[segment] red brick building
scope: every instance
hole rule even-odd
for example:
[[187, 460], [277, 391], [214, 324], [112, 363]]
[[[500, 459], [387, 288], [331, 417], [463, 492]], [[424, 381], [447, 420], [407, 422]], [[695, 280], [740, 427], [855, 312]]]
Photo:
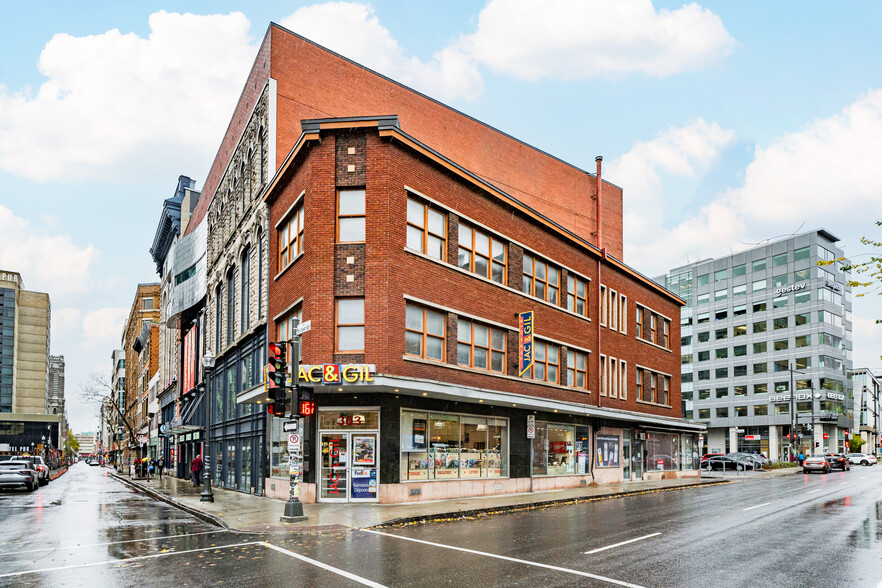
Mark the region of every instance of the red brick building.
[[[403, 501], [526, 491], [635, 478], [696, 475], [695, 428], [680, 419], [678, 298], [613, 257], [411, 135], [396, 116], [303, 120], [303, 133], [264, 195], [269, 205], [269, 340], [287, 340], [292, 316], [311, 321], [312, 329], [303, 338], [301, 384], [313, 388], [318, 418], [307, 418], [305, 499]], [[534, 312], [534, 366], [519, 377], [519, 313]], [[324, 364], [339, 364], [344, 370], [337, 384], [334, 375]], [[535, 438], [527, 438], [528, 415], [536, 419]]]
[[[694, 435], [699, 429], [681, 420], [679, 371], [679, 299], [622, 263], [622, 189], [594, 174], [571, 165], [273, 24], [269, 27], [183, 238], [206, 221], [210, 273], [218, 262], [226, 275], [239, 275], [241, 252], [230, 250], [232, 223], [257, 198], [270, 205], [249, 268], [257, 279], [248, 300], [258, 302], [257, 318], [266, 320], [268, 341], [291, 338], [291, 317], [312, 321], [312, 330], [303, 336], [303, 384], [313, 390], [319, 413], [305, 422], [304, 500], [369, 500], [391, 502], [512, 492], [654, 476], [693, 475]], [[279, 418], [266, 418], [235, 434], [252, 435], [258, 442], [247, 447], [229, 443], [212, 449], [234, 487], [277, 496], [288, 495], [285, 437]], [[255, 365], [229, 360], [213, 385], [213, 409], [223, 406], [234, 427], [268, 396], [248, 377]], [[219, 333], [228, 318], [221, 308], [242, 308], [245, 295], [229, 284], [205, 296], [206, 315]], [[534, 367], [520, 377], [518, 314], [531, 311], [535, 322]], [[219, 336], [202, 333], [210, 351], [231, 355], [238, 343], [223, 351]], [[263, 488], [241, 481], [262, 469], [267, 477]], [[330, 384], [335, 367], [342, 366], [338, 383]], [[536, 421], [528, 440], [528, 416]]]

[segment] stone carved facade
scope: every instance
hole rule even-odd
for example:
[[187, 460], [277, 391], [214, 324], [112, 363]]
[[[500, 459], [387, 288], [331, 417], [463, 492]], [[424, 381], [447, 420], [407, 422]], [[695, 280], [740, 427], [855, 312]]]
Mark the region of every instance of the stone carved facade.
[[207, 285], [206, 348], [218, 357], [244, 336], [254, 331], [256, 327], [266, 323], [268, 222], [267, 208], [262, 199], [262, 194], [273, 172], [269, 159], [268, 140], [268, 119], [269, 91], [265, 88], [253, 111], [209, 206], [207, 214]]

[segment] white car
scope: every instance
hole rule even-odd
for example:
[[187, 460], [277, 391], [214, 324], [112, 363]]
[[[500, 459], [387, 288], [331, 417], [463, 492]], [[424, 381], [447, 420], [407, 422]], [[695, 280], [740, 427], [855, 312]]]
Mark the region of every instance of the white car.
[[874, 455], [870, 454], [858, 453], [850, 453], [846, 455], [846, 456], [851, 464], [857, 464], [861, 465], [866, 466], [874, 465], [878, 463], [877, 459]]

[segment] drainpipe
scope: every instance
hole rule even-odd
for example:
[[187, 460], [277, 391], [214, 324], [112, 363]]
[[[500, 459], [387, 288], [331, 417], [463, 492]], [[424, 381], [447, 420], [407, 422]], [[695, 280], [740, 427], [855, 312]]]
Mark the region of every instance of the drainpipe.
[[595, 203], [596, 233], [597, 239], [596, 243], [598, 248], [603, 248], [604, 244], [603, 240], [602, 217], [602, 187], [601, 172], [602, 156], [596, 156], [595, 160], [596, 164], [596, 192]]
[[597, 332], [597, 372], [599, 376], [598, 397], [598, 407], [602, 407], [602, 400], [601, 391], [603, 383], [603, 375], [600, 368], [601, 364], [601, 332], [600, 319], [602, 308], [602, 301], [600, 296], [602, 279], [601, 273], [602, 267], [601, 260], [606, 258], [606, 252], [603, 247], [602, 232], [602, 208], [601, 204], [602, 188], [601, 171], [602, 155], [595, 158], [596, 164], [596, 174], [595, 178], [596, 182], [595, 208], [596, 230], [596, 241], [597, 247], [601, 249], [602, 257], [597, 259]]

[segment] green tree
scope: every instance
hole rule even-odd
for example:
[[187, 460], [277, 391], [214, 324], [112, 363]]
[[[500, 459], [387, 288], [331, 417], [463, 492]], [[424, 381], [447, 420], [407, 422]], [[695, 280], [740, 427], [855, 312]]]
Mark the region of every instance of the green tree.
[[68, 435], [66, 453], [66, 457], [72, 457], [79, 452], [79, 443], [72, 431], [68, 430]]
[[850, 440], [850, 447], [852, 453], [856, 453], [860, 452], [860, 449], [862, 445], [866, 444], [866, 442], [859, 434], [855, 434]]

